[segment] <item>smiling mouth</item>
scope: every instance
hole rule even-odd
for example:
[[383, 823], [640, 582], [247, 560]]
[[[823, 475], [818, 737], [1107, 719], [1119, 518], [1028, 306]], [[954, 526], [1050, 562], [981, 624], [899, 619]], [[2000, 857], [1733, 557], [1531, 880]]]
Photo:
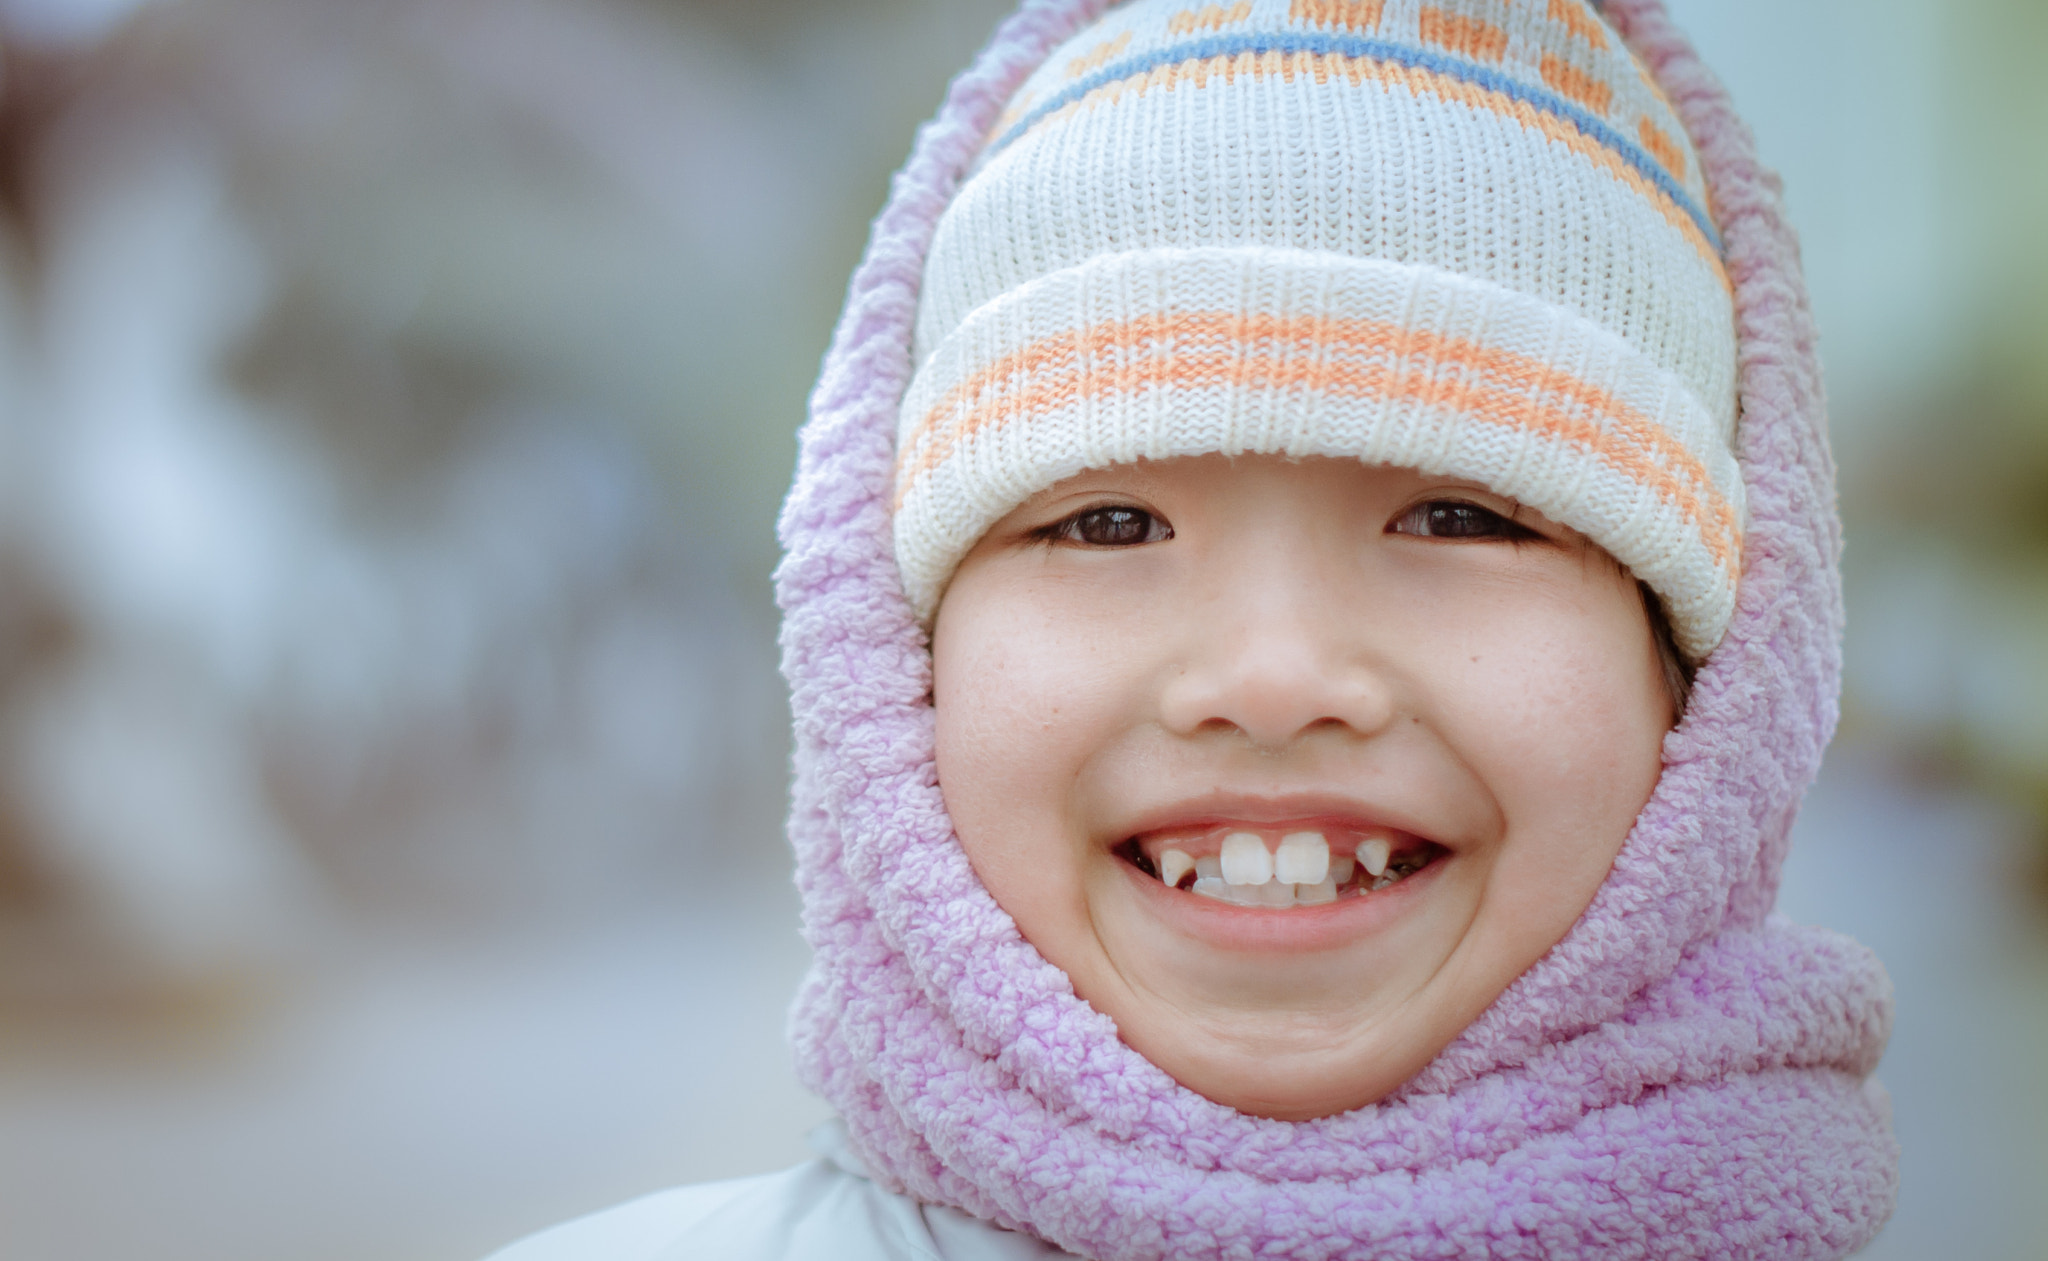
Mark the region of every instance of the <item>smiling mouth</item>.
[[1431, 842], [1394, 830], [1293, 827], [1273, 828], [1222, 826], [1195, 832], [1179, 832], [1133, 837], [1116, 848], [1116, 855], [1150, 877], [1193, 895], [1234, 905], [1274, 909], [1326, 905], [1348, 897], [1367, 896], [1393, 886], [1423, 870], [1447, 851]]

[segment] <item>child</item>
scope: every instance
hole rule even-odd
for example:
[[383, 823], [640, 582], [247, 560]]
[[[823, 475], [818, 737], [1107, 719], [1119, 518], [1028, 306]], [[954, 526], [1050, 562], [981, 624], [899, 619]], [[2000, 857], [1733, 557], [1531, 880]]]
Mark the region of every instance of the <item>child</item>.
[[1889, 1026], [1889, 985], [1860, 947], [1769, 914], [1792, 817], [1834, 723], [1839, 615], [1831, 483], [1812, 337], [1790, 238], [1740, 122], [1653, 0], [1248, 0], [1045, 0], [1024, 5], [926, 131], [879, 224], [822, 378], [783, 526], [784, 650], [798, 727], [793, 835], [814, 965], [792, 1020], [800, 1071], [841, 1113], [818, 1161], [785, 1174], [669, 1193], [534, 1238], [507, 1259], [682, 1257], [1841, 1257], [1872, 1239], [1890, 1210], [1897, 1169], [1885, 1098], [1870, 1078]]

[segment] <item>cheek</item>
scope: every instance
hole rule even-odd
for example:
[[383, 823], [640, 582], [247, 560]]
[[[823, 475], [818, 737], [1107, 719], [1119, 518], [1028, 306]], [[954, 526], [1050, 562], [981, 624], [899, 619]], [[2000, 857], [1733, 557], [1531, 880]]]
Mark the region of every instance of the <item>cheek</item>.
[[949, 805], [958, 817], [962, 806], [996, 786], [1024, 780], [1056, 748], [1062, 705], [1075, 664], [1071, 656], [1048, 648], [1046, 628], [1032, 620], [1028, 610], [948, 600], [933, 634], [933, 675], [939, 769]]
[[1661, 743], [1673, 717], [1650, 631], [1632, 589], [1591, 600], [1529, 606], [1486, 646], [1467, 652], [1471, 686], [1463, 690], [1458, 724], [1467, 734], [1463, 743], [1494, 790], [1507, 826], [1495, 878], [1499, 893], [1531, 908], [1532, 918], [1570, 925], [1597, 889], [1661, 774]]
[[987, 888], [1020, 922], [1032, 919], [1031, 902], [1071, 896], [1087, 841], [1072, 823], [1073, 791], [1088, 766], [1116, 737], [1124, 689], [1086, 628], [1059, 616], [1041, 600], [995, 598], [995, 593], [957, 584], [942, 606], [933, 641], [937, 768], [942, 794], [963, 846]]
[[1649, 643], [1586, 634], [1583, 625], [1531, 627], [1520, 653], [1500, 652], [1503, 668], [1493, 680], [1495, 721], [1530, 769], [1530, 775], [1515, 777], [1535, 790], [1539, 785], [1562, 797], [1577, 796], [1596, 802], [1603, 794], [1586, 790], [1615, 781], [1636, 782], [1646, 767], [1655, 768], [1670, 715], [1662, 678]]

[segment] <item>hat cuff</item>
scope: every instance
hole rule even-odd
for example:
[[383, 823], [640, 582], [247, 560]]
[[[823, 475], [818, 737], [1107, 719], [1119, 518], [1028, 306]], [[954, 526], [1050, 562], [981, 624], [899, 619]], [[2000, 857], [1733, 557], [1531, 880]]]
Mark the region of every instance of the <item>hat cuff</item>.
[[989, 527], [1037, 492], [1089, 468], [1212, 453], [1347, 457], [1477, 482], [1593, 539], [1662, 597], [1681, 652], [1698, 661], [1721, 639], [1732, 613], [1742, 545], [1743, 485], [1729, 449], [1734, 417], [1717, 415], [1680, 379], [1585, 317], [1506, 287], [1432, 267], [1265, 246], [1148, 249], [1100, 256], [1009, 290], [969, 314], [938, 345], [912, 381], [899, 415], [894, 524], [897, 559], [912, 606], [929, 622], [955, 567]]

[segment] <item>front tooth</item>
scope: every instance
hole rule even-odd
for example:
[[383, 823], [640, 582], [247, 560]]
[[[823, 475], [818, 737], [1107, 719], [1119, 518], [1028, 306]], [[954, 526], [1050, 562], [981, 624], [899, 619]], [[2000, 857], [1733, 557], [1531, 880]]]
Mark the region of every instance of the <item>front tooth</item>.
[[1273, 859], [1262, 838], [1255, 833], [1241, 832], [1229, 835], [1223, 842], [1221, 853], [1221, 871], [1225, 882], [1234, 885], [1262, 885], [1273, 878]]
[[1195, 870], [1199, 879], [1212, 879], [1222, 881], [1222, 868], [1220, 858], [1213, 854], [1203, 856], [1195, 860]]
[[1336, 881], [1328, 878], [1316, 884], [1304, 884], [1296, 887], [1295, 896], [1297, 903], [1303, 905], [1318, 905], [1333, 902], [1337, 899]]
[[1360, 844], [1357, 851], [1357, 859], [1371, 876], [1376, 878], [1384, 874], [1391, 856], [1392, 847], [1391, 842], [1384, 838], [1374, 838]]
[[1288, 835], [1282, 839], [1275, 855], [1273, 867], [1275, 879], [1284, 883], [1313, 885], [1321, 883], [1328, 874], [1330, 862], [1329, 847], [1323, 835], [1317, 832], [1307, 831]]
[[1228, 900], [1226, 891], [1230, 888], [1219, 876], [1199, 877], [1192, 888], [1192, 892], [1203, 897], [1219, 900]]
[[1341, 886], [1349, 883], [1355, 873], [1356, 861], [1352, 856], [1332, 857], [1328, 874], [1329, 879], [1336, 885]]
[[1177, 887], [1184, 876], [1196, 868], [1195, 860], [1184, 851], [1169, 848], [1160, 855], [1159, 868], [1161, 880], [1170, 887]]

